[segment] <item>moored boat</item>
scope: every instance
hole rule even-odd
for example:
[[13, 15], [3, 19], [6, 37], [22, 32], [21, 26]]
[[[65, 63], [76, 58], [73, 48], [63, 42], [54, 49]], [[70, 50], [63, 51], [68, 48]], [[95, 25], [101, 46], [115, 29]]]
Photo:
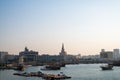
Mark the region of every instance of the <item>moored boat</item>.
[[114, 65], [103, 65], [105, 66], [99, 66], [103, 69], [101, 70], [112, 70], [113, 66]]
[[57, 65], [48, 65], [47, 64], [46, 69], [55, 70], [60, 70], [61, 66]]
[[61, 68], [61, 66], [59, 65], [46, 65], [45, 67], [40, 70], [60, 70]]
[[113, 61], [113, 63], [110, 63], [114, 66], [120, 66], [120, 61]]
[[41, 77], [47, 80], [56, 80], [67, 79], [72, 78], [70, 76], [66, 76], [66, 75], [62, 73], [58, 74], [49, 74], [43, 73], [39, 71], [37, 72], [31, 72], [27, 73], [29, 72], [17, 73], [12, 74], [15, 75], [28, 77]]
[[48, 80], [55, 80], [68, 79], [72, 77], [68, 76], [64, 75], [66, 74], [45, 74], [41, 77]]

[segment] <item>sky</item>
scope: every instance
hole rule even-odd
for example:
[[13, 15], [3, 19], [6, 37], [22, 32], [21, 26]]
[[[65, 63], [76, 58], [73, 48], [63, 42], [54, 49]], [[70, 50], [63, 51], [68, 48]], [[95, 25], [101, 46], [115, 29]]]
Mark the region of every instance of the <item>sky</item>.
[[52, 55], [57, 54], [61, 51], [62, 43], [64, 43], [65, 49], [68, 54], [72, 54], [74, 55], [78, 54], [85, 55], [92, 55], [99, 54], [102, 48], [103, 49], [107, 50], [111, 50], [111, 51], [116, 48], [120, 49], [120, 0], [0, 0], [0, 51], [8, 51], [10, 55], [11, 54], [19, 54], [19, 52], [24, 50], [25, 46], [27, 46], [30, 50], [34, 50], [39, 52], [39, 54], [48, 54]]

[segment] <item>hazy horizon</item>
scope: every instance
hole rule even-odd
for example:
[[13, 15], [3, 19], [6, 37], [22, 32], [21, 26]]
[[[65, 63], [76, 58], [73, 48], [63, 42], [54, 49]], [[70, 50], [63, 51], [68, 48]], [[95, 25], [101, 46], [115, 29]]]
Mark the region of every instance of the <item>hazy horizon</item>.
[[59, 54], [63, 42], [65, 47], [65, 51], [69, 54], [77, 54], [86, 55], [99, 54], [100, 50], [103, 49], [109, 50], [111, 51], [116, 48], [120, 49], [120, 22], [119, 24], [120, 18], [120, 1], [118, 0], [0, 0], [0, 51], [7, 51], [11, 54], [17, 54], [21, 51], [23, 51], [25, 46], [27, 46], [30, 50], [34, 50], [39, 52], [39, 54]]

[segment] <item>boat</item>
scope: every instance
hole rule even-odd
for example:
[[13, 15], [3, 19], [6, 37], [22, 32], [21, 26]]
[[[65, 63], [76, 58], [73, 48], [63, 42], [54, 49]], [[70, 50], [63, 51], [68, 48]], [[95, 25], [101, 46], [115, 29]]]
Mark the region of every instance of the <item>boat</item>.
[[13, 75], [23, 76], [28, 77], [33, 77], [31, 76], [36, 77], [42, 77], [44, 74], [42, 72], [38, 71], [39, 72], [29, 72], [17, 73], [13, 73]]
[[62, 71], [60, 74], [49, 74], [43, 73], [39, 71], [37, 72], [29, 72], [17, 73], [13, 73], [13, 75], [21, 76], [28, 77], [42, 77], [43, 79], [50, 80], [56, 80], [67, 79], [71, 78], [71, 77], [64, 74], [63, 73]]
[[67, 79], [72, 78], [70, 76], [66, 76], [66, 75], [62, 73], [63, 74], [45, 74], [41, 77], [47, 80], [56, 80]]
[[57, 65], [46, 65], [45, 67], [40, 70], [60, 70], [61, 68], [61, 66]]
[[107, 64], [109, 65], [99, 66], [103, 69], [101, 70], [112, 70], [113, 66], [114, 65], [111, 65]]
[[61, 67], [58, 65], [47, 65], [46, 67], [47, 69], [56, 70], [60, 70]]
[[114, 62], [109, 64], [112, 64], [114, 66], [120, 66], [120, 61], [112, 61]]

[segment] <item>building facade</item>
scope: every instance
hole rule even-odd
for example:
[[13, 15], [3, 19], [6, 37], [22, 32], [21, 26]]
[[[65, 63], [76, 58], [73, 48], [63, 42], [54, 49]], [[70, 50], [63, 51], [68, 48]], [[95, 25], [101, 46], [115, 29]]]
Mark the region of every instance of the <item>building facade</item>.
[[51, 55], [46, 54], [38, 56], [37, 60], [38, 58], [38, 61], [43, 62], [59, 62], [64, 60], [62, 56], [58, 55]]
[[100, 58], [107, 59], [113, 59], [113, 52], [111, 51], [105, 51], [103, 48], [100, 53]]
[[9, 54], [6, 56], [7, 62], [7, 63], [11, 63], [18, 62], [18, 60], [19, 56], [17, 55], [13, 55]]
[[113, 52], [113, 56], [114, 60], [118, 60], [120, 58], [120, 54], [119, 49], [114, 49]]
[[19, 53], [20, 58], [22, 56], [24, 60], [24, 62], [26, 62], [37, 61], [38, 53], [38, 52], [30, 50], [29, 52], [29, 48], [28, 50], [26, 46], [25, 49], [25, 50]]
[[62, 48], [60, 53], [59, 54], [59, 55], [64, 56], [68, 55], [67, 54], [67, 53], [64, 48], [64, 44], [62, 44]]
[[59, 54], [62, 58], [63, 56], [64, 61], [68, 60], [67, 59], [67, 53], [64, 48], [64, 44], [62, 44], [62, 48], [60, 53]]
[[6, 58], [8, 57], [6, 57], [8, 54], [8, 52], [1, 51], [0, 54], [0, 63], [5, 63], [7, 59]]

